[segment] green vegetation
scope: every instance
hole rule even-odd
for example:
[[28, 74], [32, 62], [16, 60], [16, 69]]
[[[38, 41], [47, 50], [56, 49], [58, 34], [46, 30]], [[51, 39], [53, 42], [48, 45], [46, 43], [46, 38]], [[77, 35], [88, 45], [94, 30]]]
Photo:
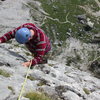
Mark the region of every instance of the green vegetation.
[[28, 92], [30, 93], [26, 93], [25, 97], [30, 99], [31, 100], [51, 100], [49, 97], [42, 93], [37, 92], [39, 93], [33, 92]]
[[27, 78], [32, 81], [34, 81], [36, 79], [30, 75], [27, 77]]
[[75, 65], [78, 61], [79, 62], [81, 63], [82, 59], [81, 61], [81, 56], [77, 55], [74, 57], [69, 57], [71, 56], [67, 57], [66, 61], [66, 65], [69, 66], [70, 66], [71, 63], [75, 63]]
[[41, 86], [46, 85], [47, 81], [43, 80], [42, 80], [36, 85]]
[[83, 90], [88, 96], [90, 93], [90, 92], [87, 88], [83, 88]]
[[[95, 1], [96, 0], [34, 0], [41, 3], [41, 5], [35, 4], [32, 2], [28, 2], [28, 6], [26, 6], [30, 8], [30, 14], [34, 21], [39, 22], [41, 25], [41, 27], [50, 38], [52, 43], [53, 48], [52, 50], [52, 54], [55, 59], [55, 56], [60, 54], [63, 52], [62, 49], [63, 48], [64, 48], [67, 46], [66, 39], [69, 39], [67, 38], [72, 37], [80, 40], [86, 43], [91, 41], [93, 39], [94, 35], [99, 34], [100, 30], [100, 18], [98, 17], [93, 16], [92, 13], [87, 12], [89, 7], [90, 11], [94, 13], [100, 10], [99, 6], [98, 5]], [[84, 26], [85, 28], [85, 24], [80, 23], [77, 17], [79, 15], [85, 15], [86, 18], [84, 18], [85, 20], [90, 19], [90, 22], [94, 24], [92, 30], [88, 31], [85, 31]], [[68, 59], [66, 56], [67, 61], [67, 65], [69, 65], [72, 63], [78, 64], [77, 63], [77, 62], [82, 63], [84, 59], [81, 58], [81, 55], [75, 54], [74, 58], [69, 56]], [[88, 61], [92, 61], [96, 56], [100, 56], [95, 54], [96, 50], [94, 51], [89, 51], [88, 53], [87, 48], [83, 51], [84, 55], [86, 50], [88, 54]], [[46, 13], [45, 13], [41, 10], [43, 9]], [[82, 8], [86, 8], [86, 10], [84, 9]]]
[[0, 75], [4, 76], [5, 77], [10, 77], [11, 74], [7, 72], [4, 70], [0, 69]]
[[31, 55], [29, 52], [25, 52], [25, 53], [27, 56], [31, 56]]
[[55, 65], [53, 64], [47, 64], [51, 67], [53, 67]]
[[[32, 11], [30, 11], [31, 15], [32, 16], [34, 20], [41, 22], [41, 24], [42, 24], [44, 20], [44, 24], [41, 26], [48, 35], [49, 35], [53, 42], [57, 40], [58, 40], [58, 44], [59, 42], [64, 43], [64, 42], [67, 38], [71, 36], [77, 38], [81, 40], [84, 40], [85, 42], [89, 41], [92, 37], [93, 36], [87, 33], [89, 32], [84, 31], [83, 27], [84, 27], [83, 25], [79, 23], [77, 17], [76, 19], [77, 15], [87, 14], [86, 15], [86, 17], [91, 19], [93, 23], [94, 22], [95, 23], [94, 28], [91, 32], [92, 33], [92, 31], [95, 35], [97, 33], [97, 29], [99, 31], [100, 24], [99, 26], [97, 23], [98, 21], [92, 16], [87, 13], [86, 13], [84, 9], [80, 8], [80, 6], [84, 6], [88, 5], [93, 11], [98, 11], [99, 9], [99, 7], [98, 7], [96, 2], [93, 0], [59, 0], [61, 1], [57, 0], [53, 0], [55, 1], [49, 0], [35, 0], [41, 2], [42, 6], [44, 11], [50, 15], [46, 15], [40, 12], [37, 6], [35, 6], [30, 2], [28, 3], [33, 9], [31, 9]], [[36, 16], [34, 16], [32, 12], [33, 12], [33, 10], [34, 10], [34, 12], [41, 13], [41, 18], [40, 18]], [[45, 21], [44, 19], [45, 17]], [[39, 20], [40, 19], [42, 20]]]
[[13, 94], [15, 94], [14, 89], [13, 90], [12, 86], [8, 86], [8, 89], [12, 91]]
[[13, 91], [13, 88], [10, 86], [8, 86], [8, 89], [12, 91]]
[[88, 52], [88, 59], [89, 61], [93, 61], [97, 56], [100, 56], [96, 54], [98, 52], [94, 51], [90, 51], [92, 52]]

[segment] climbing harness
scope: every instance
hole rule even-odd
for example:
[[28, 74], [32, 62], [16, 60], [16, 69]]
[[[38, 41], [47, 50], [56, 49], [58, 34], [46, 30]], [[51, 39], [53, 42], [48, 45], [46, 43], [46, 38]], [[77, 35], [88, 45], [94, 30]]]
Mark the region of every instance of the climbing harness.
[[19, 100], [21, 100], [22, 95], [25, 87], [26, 81], [27, 83], [27, 78], [29, 74], [30, 68], [31, 70], [32, 61], [31, 59], [31, 61], [26, 74], [25, 79], [22, 86], [18, 99]]

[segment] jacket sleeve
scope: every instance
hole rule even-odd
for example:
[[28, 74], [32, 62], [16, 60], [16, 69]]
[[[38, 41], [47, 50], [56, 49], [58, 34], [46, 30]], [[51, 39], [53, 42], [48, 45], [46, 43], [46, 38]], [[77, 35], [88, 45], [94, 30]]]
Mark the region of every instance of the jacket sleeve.
[[34, 26], [35, 28], [35, 25], [31, 23], [27, 23], [25, 24], [24, 24], [18, 27], [13, 30], [6, 33], [1, 37], [0, 38], [1, 42], [3, 43], [9, 40], [14, 38], [17, 30], [19, 30], [21, 28], [25, 27], [29, 29], [33, 28]]
[[42, 32], [38, 32], [38, 38], [41, 40], [35, 45], [37, 45], [36, 48], [36, 55], [32, 61], [32, 65], [35, 65], [43, 62], [43, 57], [45, 54], [46, 44], [47, 46], [46, 41], [46, 35]]

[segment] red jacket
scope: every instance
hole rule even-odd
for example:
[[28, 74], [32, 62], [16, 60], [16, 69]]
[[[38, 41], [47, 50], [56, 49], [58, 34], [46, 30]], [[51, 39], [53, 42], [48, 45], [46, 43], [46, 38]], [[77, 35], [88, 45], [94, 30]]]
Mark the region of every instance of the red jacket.
[[25, 27], [29, 29], [33, 29], [35, 33], [33, 37], [29, 42], [25, 44], [26, 46], [29, 50], [29, 51], [35, 55], [34, 59], [32, 59], [32, 65], [36, 65], [37, 64], [42, 63], [43, 59], [43, 57], [49, 50], [50, 52], [51, 47], [50, 42], [48, 38], [41, 29], [40, 29], [33, 24], [31, 23], [27, 23], [25, 24], [21, 25], [23, 26], [19, 26], [19, 27], [14, 29], [14, 30], [9, 32], [5, 34], [1, 37], [0, 38], [1, 42], [3, 43], [15, 37], [16, 31], [23, 27]]

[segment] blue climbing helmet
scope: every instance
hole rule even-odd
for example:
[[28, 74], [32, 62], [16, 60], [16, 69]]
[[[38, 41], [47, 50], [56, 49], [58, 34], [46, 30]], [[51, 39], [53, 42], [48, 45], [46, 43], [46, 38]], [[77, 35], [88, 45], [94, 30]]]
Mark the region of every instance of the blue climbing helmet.
[[31, 33], [29, 29], [27, 28], [22, 28], [20, 29], [16, 32], [15, 37], [16, 41], [21, 44], [26, 44], [24, 43], [28, 42], [29, 38], [31, 37]]

